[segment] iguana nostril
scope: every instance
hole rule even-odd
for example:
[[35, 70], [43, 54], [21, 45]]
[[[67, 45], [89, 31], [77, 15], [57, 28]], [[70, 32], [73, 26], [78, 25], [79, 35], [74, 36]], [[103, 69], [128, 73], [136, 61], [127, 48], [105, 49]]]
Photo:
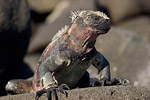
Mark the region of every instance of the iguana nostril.
[[107, 22], [111, 21], [109, 20], [111, 19], [106, 19]]

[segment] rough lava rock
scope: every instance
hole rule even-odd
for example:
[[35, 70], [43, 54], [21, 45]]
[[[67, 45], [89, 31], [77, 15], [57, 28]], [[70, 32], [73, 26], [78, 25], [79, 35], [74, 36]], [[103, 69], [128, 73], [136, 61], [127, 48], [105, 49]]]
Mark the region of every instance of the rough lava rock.
[[28, 0], [29, 5], [31, 10], [32, 10], [38, 13], [46, 13], [52, 11], [55, 7], [61, 0]]
[[123, 21], [119, 24], [117, 26], [128, 30], [132, 31], [136, 33], [140, 36], [145, 40], [149, 41], [150, 43], [150, 16], [136, 16], [138, 17], [128, 19], [128, 20]]
[[150, 5], [150, 0], [122, 0], [124, 1], [118, 0], [95, 0], [98, 1], [97, 4], [97, 6], [98, 4], [100, 8], [105, 8], [108, 12], [113, 23], [115, 23], [115, 24], [120, 22], [125, 19], [127, 19], [134, 16], [145, 13], [146, 14], [150, 14], [150, 8], [149, 3]]
[[[67, 99], [63, 94], [62, 94], [58, 92], [58, 100], [150, 100], [150, 88], [146, 87], [137, 86], [139, 87], [133, 86], [111, 86], [107, 87], [105, 86], [103, 87], [95, 87], [87, 88], [77, 89], [69, 90], [67, 91], [68, 95]], [[29, 93], [31, 94], [12, 95], [1, 97], [0, 96], [0, 100], [34, 100], [35, 98], [35, 94], [33, 93]], [[39, 100], [47, 100], [46, 95], [45, 93], [44, 95], [39, 98]], [[54, 99], [55, 98], [51, 99], [54, 100]]]
[[94, 0], [62, 0], [55, 8], [51, 14], [50, 13], [46, 20], [46, 22], [50, 23], [56, 20], [57, 20], [58, 17], [62, 18], [61, 15], [63, 15], [67, 13], [69, 14], [71, 11], [81, 10], [79, 9], [83, 10], [87, 9], [88, 10], [97, 10], [97, 8], [96, 8]]
[[[94, 2], [94, 0], [28, 0], [29, 5], [31, 9], [32, 10], [38, 13], [47, 13], [53, 11], [55, 8], [59, 7], [61, 9], [58, 9], [58, 12], [61, 12], [64, 6], [65, 7], [69, 7], [70, 8], [66, 8], [71, 10], [70, 7], [76, 9], [80, 9], [85, 8], [85, 6], [90, 9], [92, 5], [93, 7], [96, 5], [93, 6]], [[66, 3], [61, 3], [64, 2]]]
[[24, 67], [23, 60], [24, 56], [26, 53], [29, 42], [30, 36], [30, 15], [28, 6], [26, 0], [0, 0], [0, 95], [4, 95], [5, 94], [5, 90], [4, 87], [8, 80], [20, 77], [22, 73], [27, 75], [25, 76], [26, 78], [29, 76], [29, 72], [28, 75], [25, 71], [25, 70], [19, 74], [19, 73], [21, 69], [23, 65]]

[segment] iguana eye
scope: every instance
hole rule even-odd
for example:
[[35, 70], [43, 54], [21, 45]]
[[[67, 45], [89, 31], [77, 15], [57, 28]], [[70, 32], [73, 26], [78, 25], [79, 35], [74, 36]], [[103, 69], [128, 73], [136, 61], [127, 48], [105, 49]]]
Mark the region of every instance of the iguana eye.
[[99, 20], [99, 18], [97, 17], [93, 18], [96, 20]]
[[44, 87], [43, 80], [42, 78], [41, 83], [42, 83], [42, 87]]

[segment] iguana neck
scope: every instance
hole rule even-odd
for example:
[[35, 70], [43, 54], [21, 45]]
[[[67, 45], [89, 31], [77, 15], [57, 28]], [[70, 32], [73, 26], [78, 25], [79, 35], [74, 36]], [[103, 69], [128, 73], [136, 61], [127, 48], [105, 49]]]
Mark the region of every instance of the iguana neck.
[[80, 26], [76, 24], [72, 24], [71, 28], [69, 29], [68, 33], [70, 37], [70, 39], [73, 45], [75, 50], [78, 52], [87, 53], [91, 51], [95, 44], [96, 40], [96, 38], [99, 36], [96, 34], [94, 34], [94, 30], [92, 28], [88, 27], [78, 27]]

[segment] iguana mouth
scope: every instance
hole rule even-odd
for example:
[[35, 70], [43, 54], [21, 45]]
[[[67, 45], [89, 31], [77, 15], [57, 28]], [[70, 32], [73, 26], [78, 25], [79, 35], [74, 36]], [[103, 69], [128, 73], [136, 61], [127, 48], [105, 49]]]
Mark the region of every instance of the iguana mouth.
[[95, 32], [98, 34], [104, 34], [108, 32], [110, 28], [111, 27], [107, 27], [105, 28], [98, 28], [100, 29]]

